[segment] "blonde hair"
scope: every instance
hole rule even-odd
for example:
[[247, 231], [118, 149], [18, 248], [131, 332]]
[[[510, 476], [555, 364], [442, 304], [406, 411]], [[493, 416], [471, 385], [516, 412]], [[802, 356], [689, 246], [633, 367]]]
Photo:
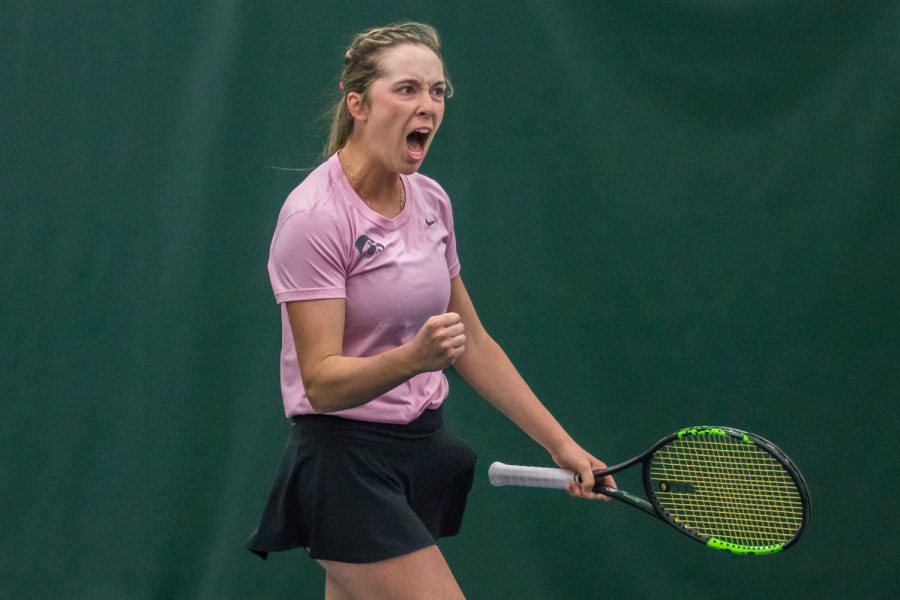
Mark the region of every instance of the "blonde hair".
[[352, 133], [354, 121], [346, 102], [347, 94], [354, 92], [361, 94], [367, 103], [369, 86], [381, 75], [380, 53], [388, 48], [406, 43], [423, 45], [433, 51], [441, 61], [444, 72], [446, 87], [445, 97], [452, 96], [452, 89], [442, 57], [440, 39], [436, 30], [429, 25], [415, 22], [403, 22], [372, 29], [358, 34], [354, 37], [345, 54], [341, 80], [342, 95], [330, 110], [331, 125], [324, 152], [326, 159], [343, 147]]

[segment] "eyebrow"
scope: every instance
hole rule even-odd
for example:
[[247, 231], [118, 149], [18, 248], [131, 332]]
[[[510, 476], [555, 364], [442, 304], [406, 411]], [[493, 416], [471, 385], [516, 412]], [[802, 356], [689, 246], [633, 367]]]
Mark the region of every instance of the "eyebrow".
[[[419, 86], [422, 82], [419, 80], [411, 78], [404, 79], [394, 82], [394, 85], [409, 84]], [[446, 85], [446, 82], [443, 80], [439, 80], [429, 85], [433, 86], [438, 85]]]

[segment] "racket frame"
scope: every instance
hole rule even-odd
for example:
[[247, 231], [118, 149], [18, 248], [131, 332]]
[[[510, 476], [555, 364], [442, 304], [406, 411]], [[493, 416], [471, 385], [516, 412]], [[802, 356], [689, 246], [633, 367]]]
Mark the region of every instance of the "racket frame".
[[[734, 554], [742, 554], [763, 555], [781, 551], [795, 544], [808, 525], [810, 514], [810, 498], [805, 480], [799, 470], [787, 455], [774, 444], [761, 436], [734, 428], [722, 426], [696, 426], [682, 429], [661, 439], [644, 453], [624, 462], [605, 469], [594, 471], [595, 480], [620, 472], [638, 463], [642, 463], [642, 477], [644, 490], [647, 499], [640, 498], [627, 492], [596, 483], [592, 491], [614, 498], [654, 516], [662, 520], [689, 537], [712, 548], [729, 551]], [[753, 444], [764, 450], [783, 466], [795, 483], [802, 502], [802, 520], [801, 525], [795, 536], [786, 543], [769, 546], [747, 546], [730, 543], [713, 537], [699, 535], [674, 519], [660, 503], [650, 478], [650, 466], [653, 458], [658, 450], [676, 440], [699, 435], [709, 435], [728, 436], [747, 444]], [[581, 481], [576, 474], [576, 480]]]

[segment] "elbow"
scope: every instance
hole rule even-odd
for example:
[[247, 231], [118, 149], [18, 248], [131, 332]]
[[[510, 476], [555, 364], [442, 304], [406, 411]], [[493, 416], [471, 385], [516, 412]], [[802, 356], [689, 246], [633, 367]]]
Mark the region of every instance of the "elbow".
[[309, 403], [314, 412], [318, 414], [326, 414], [335, 410], [327, 400], [327, 395], [323, 394], [319, 387], [312, 382], [304, 382], [306, 396]]
[[305, 390], [307, 399], [311, 407], [316, 414], [327, 414], [354, 407], [341, 401], [342, 395], [332, 388], [323, 389], [323, 385], [317, 384], [315, 380], [308, 382], [304, 381]]
[[301, 369], [301, 379], [306, 397], [313, 411], [318, 414], [326, 414], [346, 408], [341, 401], [342, 394], [340, 382], [335, 380], [330, 374], [319, 365], [310, 365], [305, 369]]
[[306, 393], [307, 399], [313, 411], [317, 414], [322, 414], [325, 412], [317, 396], [313, 394], [307, 389]]
[[327, 414], [341, 409], [332, 406], [328, 404], [325, 404], [320, 401], [316, 401], [309, 397], [308, 397], [310, 405], [313, 410], [315, 414]]
[[484, 351], [497, 344], [488, 334], [484, 333], [481, 335], [467, 335], [466, 342], [466, 349], [453, 365], [454, 369], [464, 378], [474, 371], [480, 368], [491, 356]]

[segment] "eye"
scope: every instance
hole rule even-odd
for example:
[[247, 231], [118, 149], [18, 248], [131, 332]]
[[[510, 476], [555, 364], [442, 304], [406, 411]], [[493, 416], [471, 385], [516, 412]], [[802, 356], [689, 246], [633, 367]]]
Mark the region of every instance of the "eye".
[[435, 86], [437, 87], [433, 88], [432, 93], [436, 98], [443, 98], [445, 95], [445, 87], [443, 86]]
[[402, 94], [407, 95], [415, 93], [415, 89], [414, 86], [410, 85], [403, 85], [397, 90]]

